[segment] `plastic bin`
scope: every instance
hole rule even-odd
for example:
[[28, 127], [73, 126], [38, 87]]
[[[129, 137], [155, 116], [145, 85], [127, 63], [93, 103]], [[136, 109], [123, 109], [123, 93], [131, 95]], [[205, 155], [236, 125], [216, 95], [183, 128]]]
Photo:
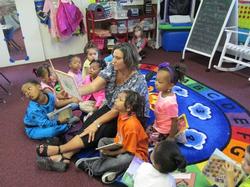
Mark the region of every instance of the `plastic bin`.
[[162, 31], [162, 46], [165, 51], [173, 51], [178, 52], [183, 51], [185, 44], [189, 34], [189, 31], [172, 31], [166, 32], [168, 31]]

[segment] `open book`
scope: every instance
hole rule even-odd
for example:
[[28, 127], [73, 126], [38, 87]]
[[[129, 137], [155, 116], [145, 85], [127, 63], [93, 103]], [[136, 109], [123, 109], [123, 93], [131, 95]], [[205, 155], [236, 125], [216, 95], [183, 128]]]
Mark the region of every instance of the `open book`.
[[97, 147], [96, 150], [117, 150], [121, 148], [122, 146], [122, 144], [120, 143], [114, 143], [106, 145], [99, 147]]
[[64, 91], [68, 93], [71, 96], [73, 96], [77, 98], [81, 101], [82, 99], [80, 93], [79, 93], [77, 85], [74, 78], [66, 73], [55, 69], [51, 60], [49, 60], [49, 61], [54, 73], [55, 73], [59, 81], [61, 86], [63, 87]]
[[47, 115], [50, 120], [55, 120], [53, 119], [64, 121], [64, 119], [68, 119], [72, 118], [73, 114], [72, 113], [71, 105], [69, 104], [61, 108], [47, 114]]
[[225, 163], [229, 163], [233, 165], [234, 166], [235, 180], [234, 178], [235, 185], [241, 180], [244, 174], [240, 166], [241, 165], [236, 164], [236, 162], [227, 156], [222, 152], [220, 150], [216, 149], [209, 159], [207, 164], [203, 169], [202, 171], [203, 173], [208, 179], [211, 183], [211, 184], [215, 184], [219, 187], [224, 187], [226, 183], [225, 174], [224, 170], [223, 170]]

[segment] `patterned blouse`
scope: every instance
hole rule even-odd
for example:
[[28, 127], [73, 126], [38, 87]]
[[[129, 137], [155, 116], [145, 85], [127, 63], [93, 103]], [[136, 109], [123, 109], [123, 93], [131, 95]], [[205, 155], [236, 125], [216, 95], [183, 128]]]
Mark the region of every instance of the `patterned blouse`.
[[99, 73], [99, 76], [106, 80], [107, 83], [105, 89], [106, 99], [106, 103], [109, 108], [112, 108], [116, 98], [117, 98], [118, 94], [125, 90], [132, 90], [138, 93], [145, 98], [145, 116], [149, 118], [149, 109], [148, 90], [146, 81], [143, 75], [138, 72], [138, 71], [131, 76], [126, 82], [121, 85], [116, 85], [116, 71], [115, 71], [112, 63], [109, 63], [107, 67]]

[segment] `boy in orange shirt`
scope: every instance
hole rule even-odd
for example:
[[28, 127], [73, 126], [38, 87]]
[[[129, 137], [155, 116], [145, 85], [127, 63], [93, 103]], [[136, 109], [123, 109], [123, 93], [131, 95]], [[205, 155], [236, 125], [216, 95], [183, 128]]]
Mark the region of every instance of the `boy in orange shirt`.
[[124, 91], [119, 94], [115, 102], [113, 109], [119, 112], [117, 127], [117, 134], [115, 138], [101, 138], [98, 144], [98, 147], [114, 143], [120, 143], [121, 147], [114, 150], [102, 149], [100, 152], [102, 157], [89, 158], [85, 158], [79, 159], [76, 163], [76, 167], [88, 172], [89, 175], [96, 176], [102, 176], [102, 182], [108, 184], [114, 182], [117, 175], [125, 171], [128, 167], [134, 156], [136, 156], [145, 161], [148, 161], [148, 138], [146, 133], [142, 125], [144, 118], [144, 98], [137, 93], [133, 91]]

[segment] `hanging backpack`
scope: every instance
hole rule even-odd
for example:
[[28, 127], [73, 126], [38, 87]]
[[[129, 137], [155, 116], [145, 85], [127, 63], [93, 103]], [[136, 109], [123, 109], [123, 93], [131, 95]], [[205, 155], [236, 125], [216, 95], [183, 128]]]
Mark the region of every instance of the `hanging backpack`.
[[59, 0], [59, 4], [56, 16], [56, 19], [58, 31], [60, 36], [63, 37], [71, 36], [76, 30], [79, 26], [82, 20], [83, 20], [83, 16], [81, 12], [78, 7], [74, 5], [74, 3], [70, 1], [64, 2], [61, 1], [63, 0]]

